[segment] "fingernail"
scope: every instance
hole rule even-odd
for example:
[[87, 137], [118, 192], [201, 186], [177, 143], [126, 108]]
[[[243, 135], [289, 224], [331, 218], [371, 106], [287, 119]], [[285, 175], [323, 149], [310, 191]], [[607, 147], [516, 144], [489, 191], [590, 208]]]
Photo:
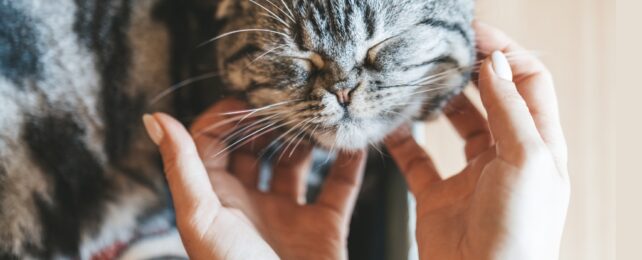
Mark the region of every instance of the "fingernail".
[[158, 146], [163, 138], [164, 133], [161, 127], [157, 121], [152, 115], [146, 114], [143, 117], [143, 122], [145, 127], [148, 134], [152, 140]]
[[492, 58], [493, 68], [498, 77], [505, 80], [509, 81], [513, 81], [513, 75], [511, 67], [505, 55], [500, 51], [494, 51], [491, 56]]

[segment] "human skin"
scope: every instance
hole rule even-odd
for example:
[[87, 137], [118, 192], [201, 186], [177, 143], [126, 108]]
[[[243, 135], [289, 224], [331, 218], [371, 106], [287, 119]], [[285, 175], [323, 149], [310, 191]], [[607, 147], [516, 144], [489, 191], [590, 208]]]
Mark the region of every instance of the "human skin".
[[560, 123], [556, 97], [551, 75], [543, 64], [532, 55], [521, 55], [509, 64], [503, 53], [525, 53], [522, 48], [497, 29], [477, 23], [475, 27], [479, 37], [478, 46], [480, 52], [490, 56], [483, 61], [480, 69], [478, 85], [483, 105], [488, 115], [488, 120], [471, 103], [465, 95], [457, 96], [448, 109], [447, 117], [462, 138], [466, 141], [465, 152], [468, 164], [463, 170], [450, 179], [442, 179], [429, 155], [416, 143], [407, 127], [403, 127], [386, 140], [386, 145], [400, 167], [417, 202], [417, 226], [416, 235], [421, 259], [558, 259], [559, 249], [570, 196], [570, 188], [567, 167], [567, 148]]
[[[441, 178], [428, 154], [416, 143], [407, 127], [403, 127], [386, 139], [386, 145], [400, 167], [417, 202], [417, 238], [421, 259], [557, 259], [570, 193], [567, 166], [567, 149], [562, 131], [552, 77], [544, 65], [533, 56], [523, 55], [509, 63], [502, 53], [523, 53], [523, 49], [502, 33], [491, 27], [476, 23], [479, 51], [485, 55], [493, 54], [481, 63], [478, 87], [488, 119], [463, 95], [456, 97], [447, 110], [447, 117], [466, 142], [465, 153], [469, 164], [460, 173], [445, 181]], [[219, 135], [234, 127], [233, 122], [209, 134], [201, 134], [207, 127], [225, 119], [222, 113], [246, 109], [240, 102], [228, 100], [218, 104], [193, 125], [194, 138], [174, 119], [164, 114], [147, 115], [144, 120], [152, 140], [159, 145], [176, 209], [178, 228], [189, 255], [194, 259], [345, 259], [349, 218], [354, 206], [363, 168], [365, 153], [341, 154], [326, 182], [318, 203], [306, 204], [304, 199], [306, 174], [310, 166], [310, 147], [300, 148], [292, 157], [277, 163], [273, 171], [275, 177], [268, 192], [258, 191], [257, 151], [246, 146], [231, 154], [224, 153], [214, 161], [206, 155], [221, 152], [225, 146]]]
[[[158, 144], [163, 158], [166, 175], [175, 206], [177, 224], [182, 240], [191, 259], [347, 259], [347, 241], [349, 222], [361, 182], [366, 155], [365, 151], [341, 152], [333, 165], [316, 202], [305, 203], [306, 179], [312, 163], [312, 148], [306, 145], [298, 147], [293, 153], [277, 161], [273, 169], [273, 178], [268, 192], [258, 190], [259, 169], [258, 158], [267, 141], [262, 139], [241, 147], [232, 153], [222, 152], [227, 145], [223, 142], [224, 133], [234, 129], [238, 122], [220, 123], [227, 120], [226, 113], [247, 110], [243, 103], [233, 100], [226, 100], [217, 104], [193, 124], [191, 136], [179, 122], [166, 114], [145, 115], [144, 122], [153, 141]], [[221, 125], [215, 129], [207, 129], [214, 125]]]

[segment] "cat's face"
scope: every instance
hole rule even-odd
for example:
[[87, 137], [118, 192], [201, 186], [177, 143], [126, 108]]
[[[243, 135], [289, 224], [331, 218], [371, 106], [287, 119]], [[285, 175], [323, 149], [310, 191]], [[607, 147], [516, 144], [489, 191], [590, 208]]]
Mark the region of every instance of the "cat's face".
[[224, 80], [232, 89], [245, 92], [251, 105], [257, 108], [270, 106], [261, 112], [272, 119], [265, 121], [290, 133], [290, 138], [310, 138], [326, 148], [359, 149], [378, 142], [402, 123], [414, 119], [424, 118], [439, 111], [448, 99], [461, 90], [468, 80], [467, 69], [474, 63], [474, 41], [471, 26], [473, 0], [248, 0], [230, 0], [220, 5], [219, 17], [225, 19], [224, 33], [238, 31], [216, 40], [218, 64], [224, 73]]

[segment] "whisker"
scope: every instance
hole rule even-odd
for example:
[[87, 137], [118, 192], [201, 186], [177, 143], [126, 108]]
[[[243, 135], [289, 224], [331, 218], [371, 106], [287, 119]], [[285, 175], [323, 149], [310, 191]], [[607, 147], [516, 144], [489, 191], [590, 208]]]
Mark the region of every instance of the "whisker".
[[[199, 132], [194, 134], [194, 139], [199, 138], [199, 137], [207, 132], [209, 132], [222, 126], [228, 124], [238, 121], [236, 127], [238, 127], [238, 125], [242, 122], [239, 120], [244, 120], [250, 117], [247, 116], [249, 115], [245, 115], [241, 114], [224, 120], [212, 125], [207, 127]], [[265, 115], [259, 111], [258, 113], [253, 116], [257, 117]], [[270, 111], [265, 111], [265, 113], [266, 113]], [[232, 128], [233, 131], [236, 128]], [[274, 116], [279, 116], [277, 115], [271, 115]]]
[[309, 119], [306, 124], [302, 126], [299, 132], [300, 133], [295, 136], [295, 140], [298, 136], [299, 138], [299, 139], [297, 143], [296, 143], [294, 147], [291, 151], [289, 155], [289, 158], [291, 158], [293, 154], [296, 150], [299, 145], [305, 138], [306, 132], [311, 128], [313, 124], [311, 123], [318, 117], [314, 117], [314, 118]]
[[172, 93], [184, 87], [200, 81], [220, 76], [220, 72], [212, 72], [200, 76], [185, 80], [177, 84], [176, 84], [165, 90], [152, 99], [149, 104], [150, 106], [156, 104], [156, 103]]
[[293, 17], [291, 16], [283, 10], [283, 9], [279, 7], [271, 1], [269, 0], [264, 0], [269, 3], [274, 7], [277, 9], [287, 17], [293, 22], [296, 23]]
[[[227, 147], [220, 151], [211, 158], [215, 159], [216, 158], [220, 155], [226, 152], [230, 151], [230, 149], [236, 149], [243, 145], [237, 146], [245, 141], [248, 141], [248, 139], [253, 140], [249, 138], [256, 138], [266, 133], [268, 133], [264, 131], [267, 130], [274, 126], [274, 125], [278, 124], [278, 121], [270, 124], [258, 130], [253, 133], [242, 138], [227, 146]], [[271, 132], [272, 131], [275, 130], [287, 124], [282, 124], [282, 125], [272, 128]]]
[[[289, 141], [285, 141], [283, 142], [287, 143], [286, 147], [283, 149], [281, 154], [277, 160], [277, 162], [280, 161], [289, 148], [300, 132], [296, 134], [292, 136], [292, 137]], [[291, 132], [297, 130], [297, 126], [298, 127], [301, 125], [305, 126], [310, 120], [310, 119], [306, 120], [305, 120], [294, 126], [287, 132], [283, 135], [286, 135]]]
[[246, 67], [248, 67], [253, 64], [253, 63], [275, 51], [282, 48], [287, 47], [287, 45], [283, 44], [285, 45], [281, 45], [269, 50], [262, 54], [257, 57], [250, 62]]
[[248, 0], [252, 3], [258, 6], [268, 12], [273, 18], [277, 20], [283, 24], [287, 27], [289, 28], [289, 25], [282, 19], [277, 15], [271, 11], [267, 8], [253, 0]]
[[251, 32], [264, 32], [276, 34], [289, 38], [289, 35], [285, 33], [273, 30], [267, 29], [242, 29], [233, 31], [230, 32], [224, 33], [207, 41], [203, 43], [198, 45], [197, 48], [199, 48], [225, 37], [236, 34], [240, 33]]
[[284, 0], [280, 0], [283, 5], [290, 14], [290, 18], [291, 18], [293, 22], [295, 22], [294, 20], [294, 16], [295, 16], [289, 7], [285, 2]]

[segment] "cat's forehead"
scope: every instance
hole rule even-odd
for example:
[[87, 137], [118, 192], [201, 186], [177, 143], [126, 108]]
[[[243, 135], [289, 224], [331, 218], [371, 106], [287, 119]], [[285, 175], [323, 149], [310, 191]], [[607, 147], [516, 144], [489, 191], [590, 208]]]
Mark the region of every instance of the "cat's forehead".
[[298, 20], [292, 29], [294, 33], [297, 44], [304, 49], [322, 52], [329, 55], [338, 54], [348, 55], [368, 48], [372, 45], [408, 30], [415, 26], [421, 19], [426, 11], [425, 1], [378, 1], [368, 0], [364, 1], [336, 0], [300, 0], [295, 8], [296, 16]]

